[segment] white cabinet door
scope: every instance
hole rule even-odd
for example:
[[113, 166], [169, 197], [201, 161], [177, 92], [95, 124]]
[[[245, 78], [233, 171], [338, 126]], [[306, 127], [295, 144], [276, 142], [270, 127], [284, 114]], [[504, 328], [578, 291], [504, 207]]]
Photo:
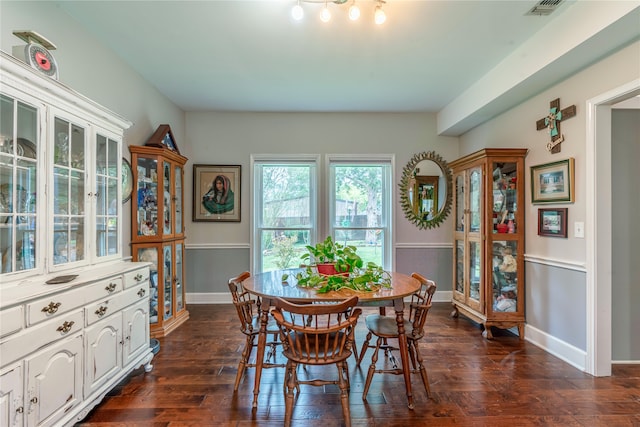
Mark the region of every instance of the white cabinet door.
[[25, 374], [27, 379], [26, 402], [28, 406], [28, 426], [46, 426], [55, 425], [58, 420], [74, 407], [82, 402], [83, 364], [83, 337], [81, 333], [48, 346], [45, 350], [25, 358]]
[[86, 330], [85, 362], [84, 396], [88, 397], [108, 380], [119, 373], [122, 367], [122, 313], [116, 313], [108, 318], [95, 324]]
[[124, 331], [123, 362], [123, 366], [126, 366], [142, 352], [149, 348], [149, 339], [150, 329], [148, 313], [149, 307], [148, 299], [146, 298], [123, 311]]
[[23, 368], [21, 362], [0, 372], [0, 426], [15, 427], [19, 427], [23, 425], [23, 415], [24, 411], [23, 400]]

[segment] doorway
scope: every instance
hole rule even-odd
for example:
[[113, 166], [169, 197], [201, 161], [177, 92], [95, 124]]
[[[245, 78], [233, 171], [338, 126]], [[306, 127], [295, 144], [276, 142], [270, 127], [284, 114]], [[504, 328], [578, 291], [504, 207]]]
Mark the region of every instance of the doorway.
[[586, 153], [587, 199], [586, 224], [587, 240], [586, 276], [587, 308], [587, 339], [586, 372], [595, 376], [611, 376], [612, 346], [612, 264], [611, 259], [612, 251], [611, 224], [612, 215], [611, 204], [612, 164], [611, 160], [612, 130], [612, 105], [633, 97], [640, 95], [640, 79], [636, 79], [624, 85], [587, 101], [587, 130]]

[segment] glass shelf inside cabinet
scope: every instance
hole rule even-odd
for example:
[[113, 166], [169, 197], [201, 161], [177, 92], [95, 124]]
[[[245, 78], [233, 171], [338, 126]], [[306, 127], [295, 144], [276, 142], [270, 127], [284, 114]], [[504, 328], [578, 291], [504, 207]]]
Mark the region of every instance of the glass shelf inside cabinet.
[[477, 242], [469, 242], [469, 281], [470, 285], [469, 292], [469, 297], [474, 300], [480, 300], [481, 270], [481, 245]]
[[493, 163], [493, 181], [492, 185], [493, 191], [493, 233], [510, 233], [512, 234], [516, 232], [517, 192], [517, 163]]
[[164, 268], [163, 266], [164, 274], [164, 320], [171, 318], [173, 314], [172, 312], [173, 296], [173, 288], [172, 284], [173, 280], [172, 263], [172, 255], [171, 244], [165, 245], [163, 249], [164, 253], [163, 257], [164, 259]]
[[470, 189], [469, 196], [470, 224], [469, 232], [480, 232], [480, 219], [481, 199], [482, 195], [481, 194], [482, 172], [480, 169], [475, 169], [470, 172], [469, 185]]
[[517, 311], [518, 288], [517, 279], [517, 264], [516, 260], [518, 247], [517, 246], [517, 241], [494, 241], [492, 254], [493, 266], [493, 311], [498, 312], [513, 312]]
[[157, 165], [157, 160], [143, 157], [138, 157], [137, 172], [137, 186], [138, 190], [137, 199], [138, 213], [137, 211], [138, 231], [138, 235], [154, 236], [158, 234], [158, 188]]
[[152, 324], [158, 323], [158, 301], [159, 297], [158, 292], [158, 248], [154, 246], [150, 247], [139, 248], [137, 257], [138, 261], [151, 263], [150, 270], [149, 290], [150, 294], [149, 304], [150, 304], [149, 322]]

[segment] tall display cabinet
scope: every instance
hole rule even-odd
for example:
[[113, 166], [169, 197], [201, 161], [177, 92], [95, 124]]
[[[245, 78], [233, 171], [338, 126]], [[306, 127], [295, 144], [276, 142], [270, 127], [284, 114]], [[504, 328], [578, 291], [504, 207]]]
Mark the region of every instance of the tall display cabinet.
[[150, 281], [150, 323], [151, 337], [163, 337], [183, 323], [189, 318], [185, 298], [185, 269], [184, 258], [185, 248], [183, 184], [184, 180], [184, 166], [188, 159], [180, 155], [176, 142], [168, 125], [161, 125], [144, 146], [129, 146], [132, 157], [132, 171], [134, 184], [132, 202], [132, 256], [135, 261], [151, 262]]
[[483, 325], [483, 336], [492, 339], [491, 327], [508, 328], [517, 327], [520, 338], [524, 337], [525, 310], [524, 255], [524, 234], [525, 228], [524, 207], [524, 161], [527, 149], [484, 149], [449, 163], [453, 171], [454, 187], [454, 226], [453, 307], [452, 316], [457, 317], [459, 313]]
[[[123, 261], [122, 210], [122, 148], [124, 132], [130, 122], [14, 57], [0, 51], [0, 426], [52, 426], [76, 424], [132, 371], [142, 365], [149, 372], [153, 355], [149, 338], [149, 269], [147, 264]], [[37, 45], [38, 53], [45, 48]]]

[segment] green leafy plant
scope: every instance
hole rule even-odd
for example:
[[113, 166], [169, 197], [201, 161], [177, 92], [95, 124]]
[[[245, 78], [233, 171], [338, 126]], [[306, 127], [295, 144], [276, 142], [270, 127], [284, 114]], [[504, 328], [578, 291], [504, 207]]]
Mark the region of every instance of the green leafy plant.
[[323, 242], [318, 242], [315, 246], [307, 245], [306, 248], [308, 252], [302, 255], [301, 259], [311, 265], [315, 265], [323, 263], [333, 263], [337, 272], [349, 272], [362, 267], [364, 263], [360, 256], [356, 254], [357, 247], [349, 245], [343, 245], [338, 242], [334, 242], [331, 236], [327, 236]]
[[[307, 262], [307, 267], [296, 274], [297, 285], [301, 287], [315, 288], [318, 293], [348, 289], [360, 292], [371, 292], [383, 287], [389, 288], [391, 284], [391, 277], [383, 268], [372, 262], [364, 263], [360, 256], [356, 253], [357, 247], [339, 244], [329, 236], [324, 241], [312, 246], [306, 246], [308, 252], [302, 255], [301, 259]], [[326, 276], [317, 272], [317, 264], [334, 263], [336, 271], [343, 274]]]

